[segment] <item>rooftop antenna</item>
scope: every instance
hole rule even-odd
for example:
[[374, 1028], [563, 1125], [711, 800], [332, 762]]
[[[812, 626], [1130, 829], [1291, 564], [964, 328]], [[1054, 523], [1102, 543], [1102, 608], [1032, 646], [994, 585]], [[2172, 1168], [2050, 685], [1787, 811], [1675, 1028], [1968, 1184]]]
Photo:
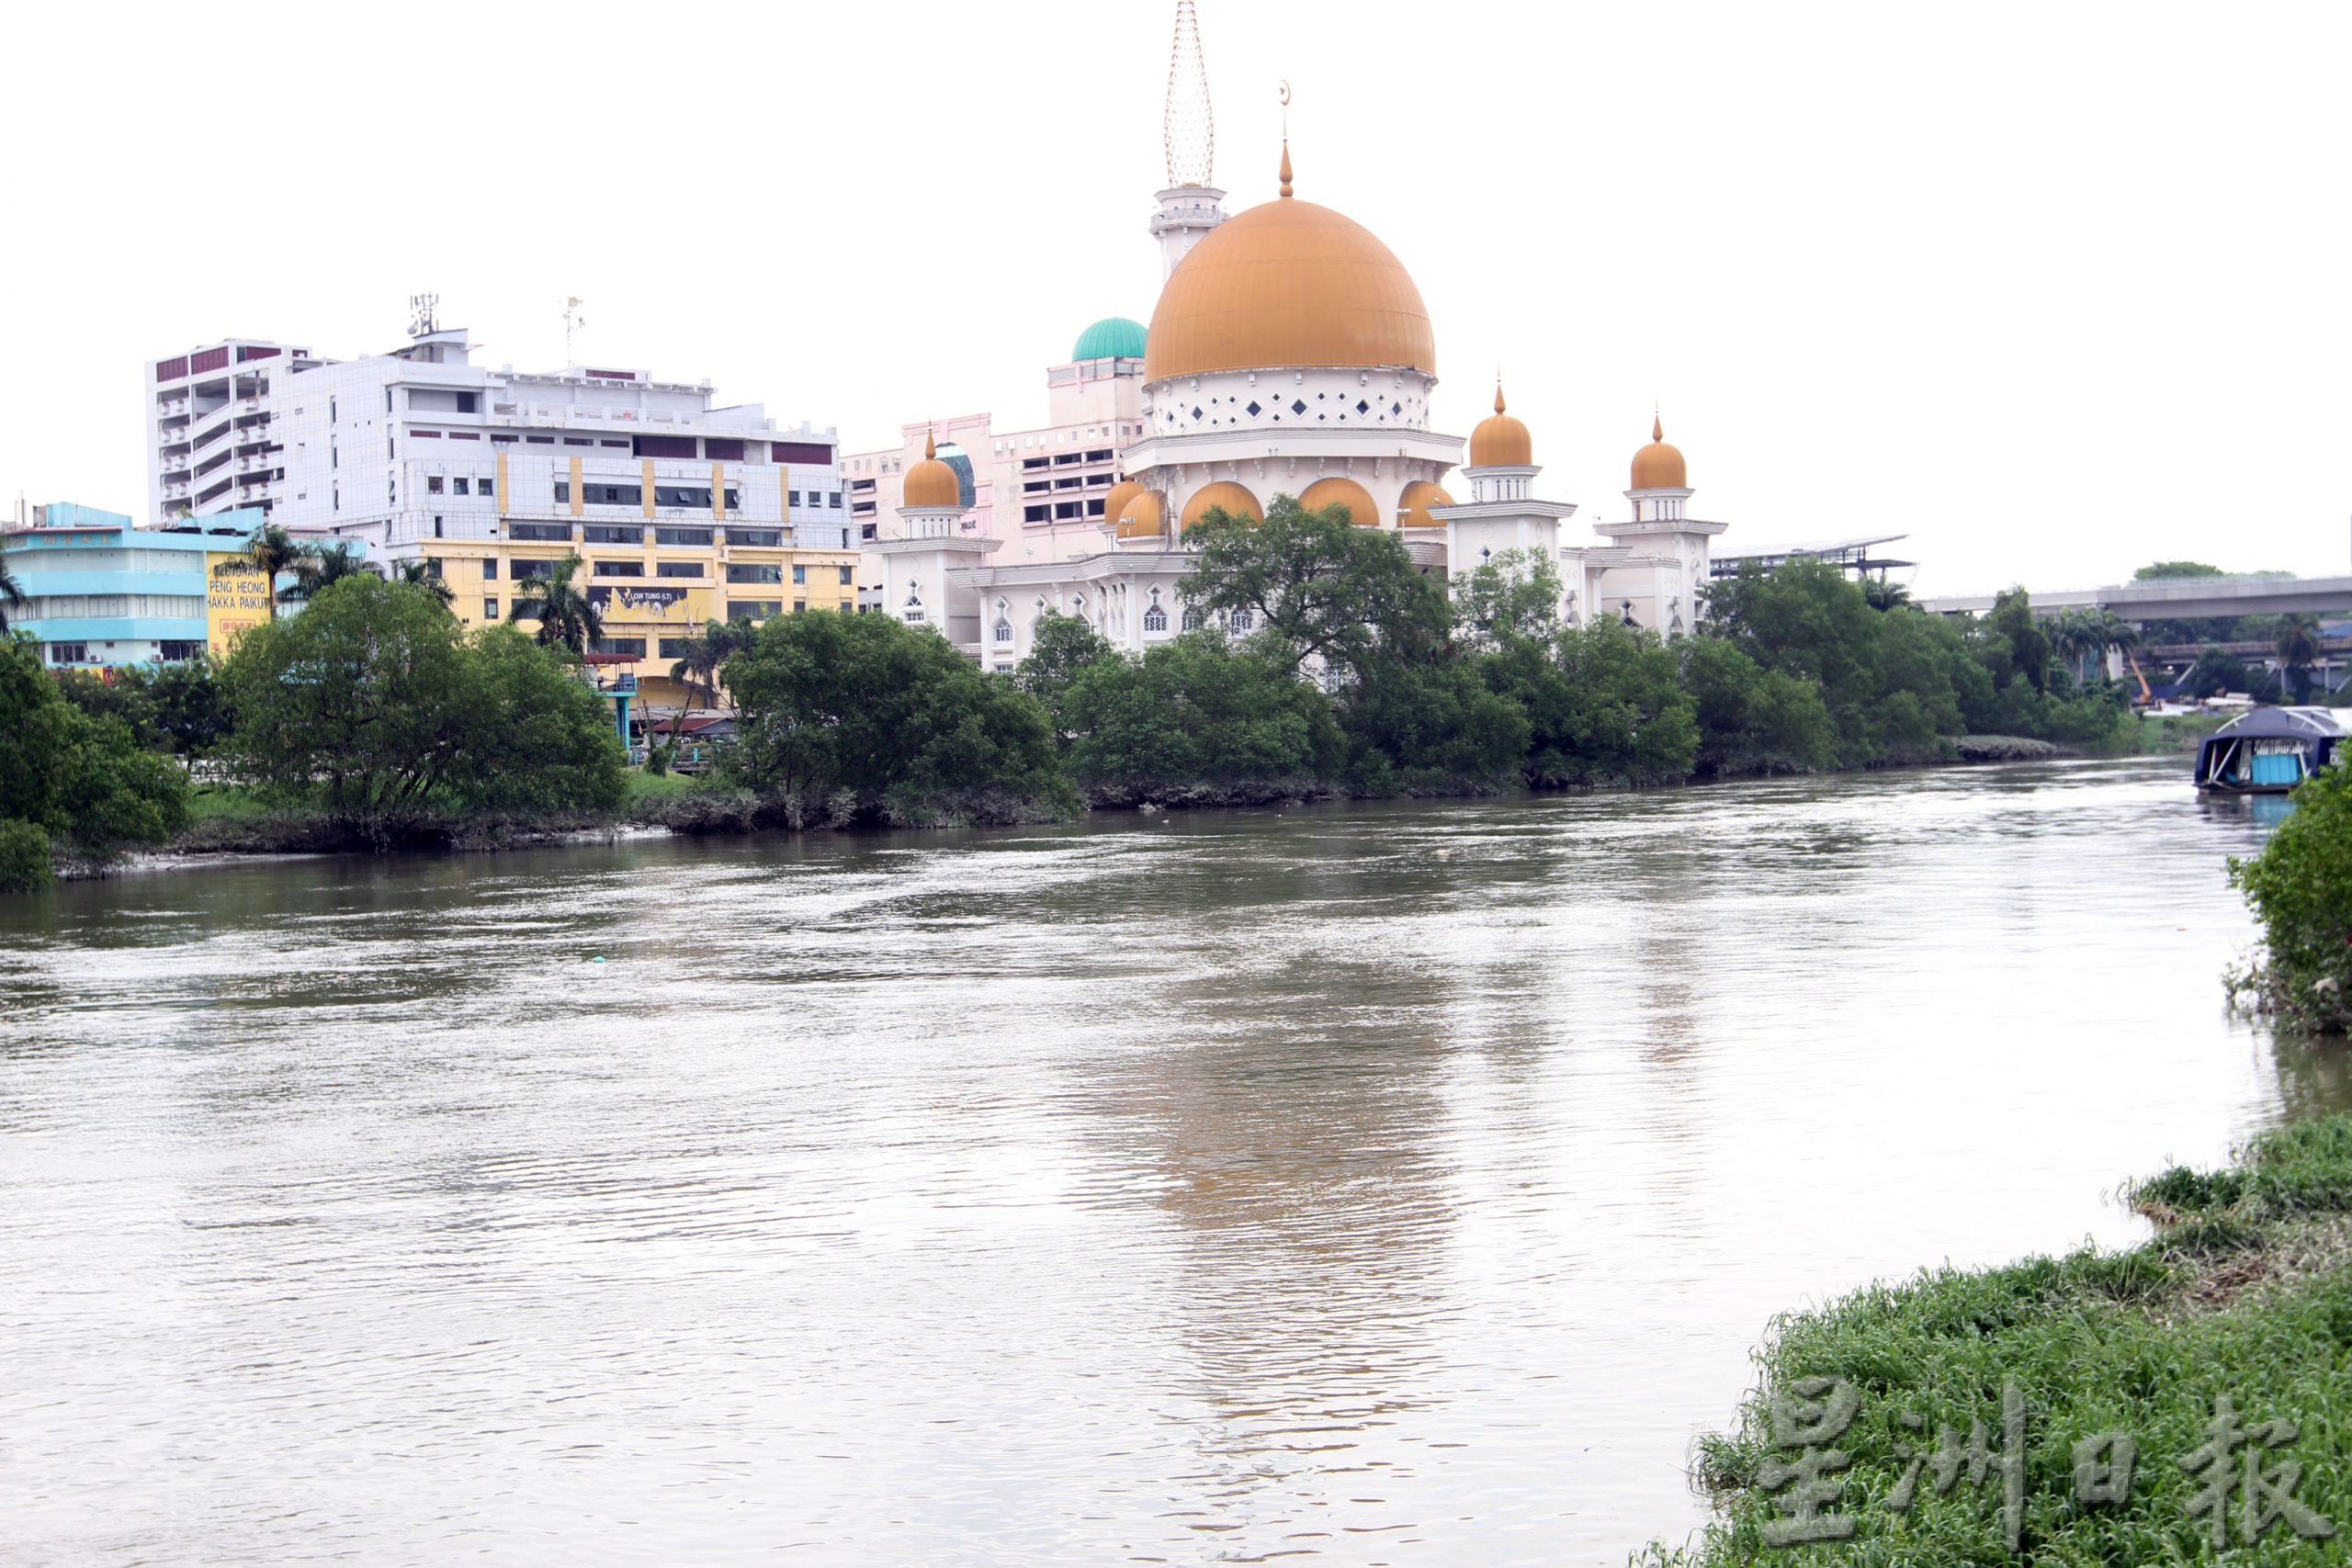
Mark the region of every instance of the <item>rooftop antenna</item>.
[[438, 331], [435, 316], [437, 306], [437, 294], [417, 294], [410, 296], [411, 316], [409, 331], [413, 339], [419, 339]]
[[577, 365], [576, 339], [578, 333], [586, 324], [579, 310], [584, 302], [580, 297], [567, 297], [564, 302], [563, 317], [566, 345], [566, 366]]
[[1211, 186], [1213, 171], [1214, 130], [1209, 91], [1193, 0], [1177, 0], [1170, 65], [1164, 105], [1163, 137], [1167, 180], [1171, 188]]

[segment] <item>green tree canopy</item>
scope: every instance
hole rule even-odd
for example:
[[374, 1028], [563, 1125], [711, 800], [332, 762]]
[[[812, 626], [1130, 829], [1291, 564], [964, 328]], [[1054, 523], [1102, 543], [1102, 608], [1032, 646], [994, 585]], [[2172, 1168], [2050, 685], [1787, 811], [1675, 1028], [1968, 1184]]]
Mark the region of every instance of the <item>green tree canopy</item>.
[[126, 844], [162, 841], [187, 822], [187, 781], [178, 765], [141, 747], [119, 716], [92, 716], [68, 701], [40, 660], [39, 647], [21, 636], [0, 633], [0, 820], [26, 824], [10, 836], [18, 870], [11, 882], [46, 880], [46, 842], [54, 840], [89, 852], [105, 852]]
[[1199, 552], [1184, 591], [1185, 602], [1210, 615], [1247, 615], [1250, 629], [1271, 631], [1298, 667], [1315, 660], [1346, 678], [1361, 679], [1374, 658], [1409, 660], [1427, 657], [1447, 636], [1449, 618], [1443, 585], [1420, 572], [1393, 529], [1354, 525], [1344, 504], [1309, 513], [1291, 495], [1276, 495], [1261, 525], [1214, 509], [1185, 531], [1185, 542]]
[[222, 676], [237, 723], [225, 749], [241, 777], [282, 797], [308, 802], [381, 836], [447, 811], [481, 808], [602, 809], [618, 803], [623, 789], [621, 751], [605, 700], [549, 655], [503, 624], [468, 637], [430, 594], [361, 572], [328, 586], [300, 615], [257, 627], [240, 641]]
[[1125, 802], [1166, 797], [1199, 784], [1263, 799], [1334, 779], [1343, 763], [1344, 740], [1329, 699], [1319, 689], [1296, 678], [1287, 650], [1259, 637], [1235, 643], [1212, 629], [1193, 632], [1148, 649], [1138, 660], [1110, 652], [1076, 669], [1060, 697], [1060, 711], [1073, 739], [1066, 759], [1071, 775], [1094, 796]]
[[1088, 667], [1115, 657], [1112, 645], [1082, 619], [1049, 610], [1037, 622], [1031, 649], [1013, 674], [1016, 686], [1037, 699], [1052, 721], [1057, 742], [1067, 746], [1076, 731], [1066, 709], [1066, 698], [1074, 679]]
[[845, 795], [855, 816], [916, 821], [941, 813], [1000, 820], [1074, 805], [1059, 772], [1049, 721], [1035, 698], [982, 672], [935, 633], [881, 615], [799, 615], [775, 617], [763, 624], [755, 645], [729, 660], [726, 678], [739, 708], [738, 740], [723, 759], [729, 776], [795, 813], [817, 815], [831, 797]]

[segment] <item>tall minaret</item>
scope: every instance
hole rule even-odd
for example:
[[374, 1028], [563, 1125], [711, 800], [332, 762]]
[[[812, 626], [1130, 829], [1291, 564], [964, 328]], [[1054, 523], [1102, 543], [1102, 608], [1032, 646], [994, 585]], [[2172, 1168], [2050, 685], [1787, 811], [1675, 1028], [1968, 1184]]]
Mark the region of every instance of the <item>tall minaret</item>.
[[1177, 0], [1173, 44], [1164, 111], [1164, 151], [1168, 187], [1158, 194], [1159, 207], [1148, 224], [1162, 249], [1164, 279], [1205, 233], [1227, 216], [1218, 205], [1225, 192], [1213, 187], [1214, 126], [1207, 82], [1193, 0]]

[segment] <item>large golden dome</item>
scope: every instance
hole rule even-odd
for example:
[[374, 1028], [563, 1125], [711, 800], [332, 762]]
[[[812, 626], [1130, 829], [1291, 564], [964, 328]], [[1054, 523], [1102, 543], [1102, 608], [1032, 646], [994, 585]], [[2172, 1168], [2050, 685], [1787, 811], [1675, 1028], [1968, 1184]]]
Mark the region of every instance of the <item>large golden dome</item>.
[[1415, 283], [1391, 252], [1371, 232], [1337, 211], [1291, 197], [1286, 147], [1282, 197], [1237, 214], [1206, 233], [1180, 263], [1163, 288], [1147, 335], [1144, 378], [1148, 381], [1207, 372], [1299, 367], [1406, 367], [1434, 376], [1436, 361], [1431, 326]]
[[1444, 524], [1430, 515], [1430, 506], [1452, 506], [1453, 500], [1442, 488], [1429, 480], [1415, 480], [1405, 486], [1398, 502], [1399, 527], [1442, 527]]
[[1231, 516], [1245, 519], [1252, 525], [1263, 523], [1263, 510], [1254, 494], [1242, 485], [1232, 481], [1216, 481], [1194, 492], [1182, 509], [1182, 526], [1188, 530], [1210, 510], [1221, 508]]
[[1355, 480], [1337, 475], [1317, 479], [1297, 497], [1301, 509], [1311, 512], [1320, 511], [1334, 504], [1344, 504], [1350, 512], [1349, 521], [1354, 525], [1379, 527], [1385, 523], [1370, 493]]
[[1468, 445], [1469, 467], [1500, 466], [1532, 467], [1532, 436], [1523, 423], [1507, 413], [1503, 391], [1498, 382], [1494, 401], [1494, 413], [1475, 427]]
[[961, 508], [961, 488], [958, 477], [954, 469], [936, 457], [935, 440], [927, 434], [925, 458], [907, 470], [902, 480], [901, 505], [912, 508]]
[[1685, 459], [1678, 448], [1662, 441], [1662, 422], [1654, 416], [1653, 441], [1636, 453], [1632, 463], [1632, 490], [1688, 489]]

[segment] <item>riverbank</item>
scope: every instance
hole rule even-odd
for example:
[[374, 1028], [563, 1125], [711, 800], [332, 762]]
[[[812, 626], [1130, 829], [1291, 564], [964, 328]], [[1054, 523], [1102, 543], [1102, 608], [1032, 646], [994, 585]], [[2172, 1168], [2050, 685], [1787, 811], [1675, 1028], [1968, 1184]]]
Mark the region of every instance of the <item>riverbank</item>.
[[[787, 805], [766, 800], [708, 775], [654, 774], [633, 770], [623, 804], [615, 812], [484, 812], [423, 817], [396, 824], [367, 823], [271, 803], [256, 793], [230, 784], [198, 786], [189, 796], [189, 823], [167, 845], [103, 857], [59, 855], [56, 874], [68, 881], [206, 863], [229, 858], [347, 853], [390, 854], [502, 851], [608, 840], [641, 833], [717, 838], [770, 832], [849, 831], [860, 826], [844, 801]], [[1334, 780], [1289, 778], [1233, 784], [1102, 787], [1083, 793], [1083, 813], [1243, 810], [1355, 798]], [[2118, 752], [2086, 751], [2036, 739], [1997, 736], [1956, 737], [1943, 753], [1891, 759], [1876, 767], [1822, 775], [2160, 754], [2194, 743], [2168, 734], [2161, 741]], [[888, 828], [960, 828], [979, 825], [1030, 825], [1055, 820], [1011, 799], [989, 797], [956, 802], [937, 813], [877, 824]], [[1395, 799], [1498, 799], [1541, 793], [1459, 781], [1454, 787], [1399, 791]], [[1693, 787], [1739, 784], [1751, 774], [1685, 780]]]
[[[1777, 1320], [1757, 1359], [1761, 1374], [1732, 1432], [1701, 1440], [1693, 1478], [1713, 1499], [1716, 1516], [1696, 1543], [1676, 1550], [1655, 1544], [1636, 1561], [1662, 1568], [1721, 1568], [1757, 1562], [1976, 1561], [2023, 1553], [2039, 1562], [2156, 1562], [2236, 1547], [2246, 1562], [2317, 1562], [2352, 1532], [2352, 1117], [2335, 1114], [2260, 1135], [2218, 1171], [2176, 1168], [2126, 1189], [2128, 1201], [2154, 1225], [2154, 1237], [2132, 1249], [2035, 1258], [1999, 1269], [1932, 1271]], [[1826, 1456], [1811, 1502], [1799, 1503], [1806, 1441]], [[2243, 1479], [2250, 1442], [2265, 1449], [2259, 1487]], [[2199, 1464], [2220, 1433], [2227, 1451], [2217, 1469]]]

